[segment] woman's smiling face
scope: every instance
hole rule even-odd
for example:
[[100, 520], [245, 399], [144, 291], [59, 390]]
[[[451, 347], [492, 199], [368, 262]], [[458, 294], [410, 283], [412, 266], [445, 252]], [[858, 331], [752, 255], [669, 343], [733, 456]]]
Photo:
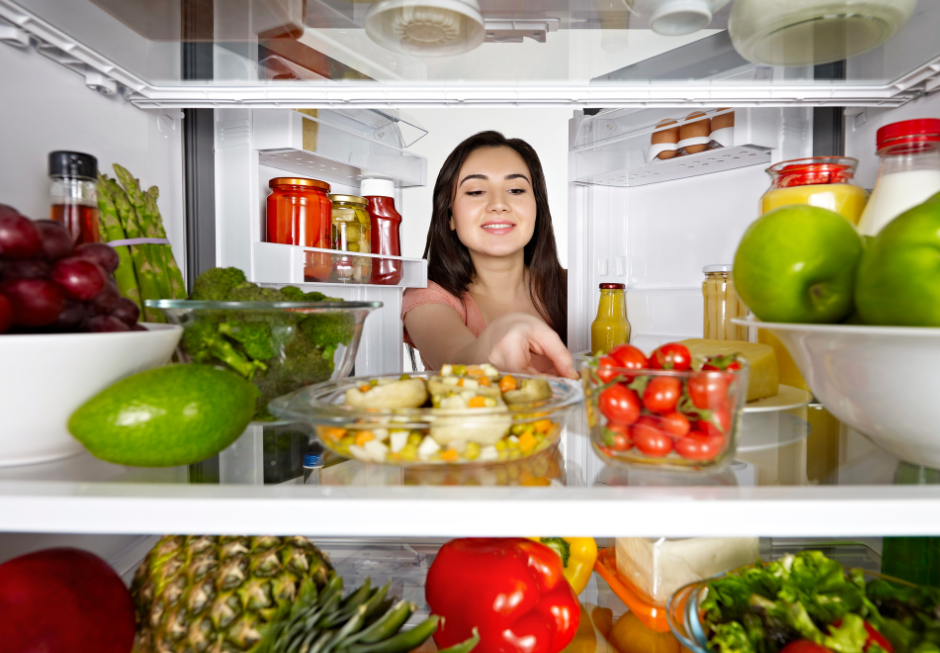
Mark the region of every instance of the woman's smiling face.
[[502, 146], [477, 149], [468, 156], [459, 172], [456, 191], [452, 206], [451, 229], [455, 229], [461, 242], [472, 252], [493, 257], [506, 257], [521, 251], [533, 236], [537, 209], [531, 182], [531, 174], [522, 157], [511, 148]]

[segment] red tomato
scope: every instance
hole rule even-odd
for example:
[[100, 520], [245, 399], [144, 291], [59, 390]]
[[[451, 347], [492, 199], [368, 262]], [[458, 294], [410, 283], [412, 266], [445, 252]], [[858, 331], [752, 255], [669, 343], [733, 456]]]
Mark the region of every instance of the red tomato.
[[705, 461], [714, 459], [722, 450], [725, 441], [724, 436], [720, 435], [711, 436], [698, 431], [692, 431], [685, 437], [677, 440], [675, 446], [676, 452], [684, 458], [691, 460]]
[[833, 653], [831, 650], [824, 647], [809, 640], [798, 640], [786, 645], [779, 653]]
[[643, 404], [650, 411], [656, 413], [665, 413], [674, 411], [681, 394], [681, 381], [674, 377], [663, 376], [653, 378], [646, 387], [643, 394]]
[[[873, 644], [877, 644], [888, 653], [894, 653], [893, 645], [877, 630], [869, 622], [865, 621], [863, 623], [868, 636], [863, 650], [866, 650]], [[837, 628], [841, 626], [842, 622], [842, 618], [835, 620], [832, 625]]]
[[706, 409], [724, 404], [727, 400], [729, 381], [722, 372], [709, 372], [711, 373], [696, 374], [689, 379], [687, 384], [689, 395], [693, 403], [697, 408]]
[[613, 433], [613, 444], [611, 448], [615, 451], [625, 451], [630, 449], [633, 445], [632, 439], [630, 433], [630, 426], [614, 422], [609, 422], [606, 428]]
[[623, 385], [617, 384], [602, 391], [598, 399], [598, 407], [601, 413], [610, 420], [627, 425], [634, 423], [640, 415], [640, 403], [636, 393]]
[[626, 344], [615, 346], [609, 353], [610, 356], [617, 360], [622, 368], [632, 370], [637, 370], [648, 369], [649, 362], [643, 352], [637, 348]]
[[598, 361], [597, 375], [601, 382], [605, 384], [610, 382], [619, 375], [610, 368], [617, 368], [621, 366], [618, 360], [609, 355], [604, 355]]
[[636, 447], [646, 455], [654, 457], [663, 457], [669, 454], [673, 448], [673, 442], [667, 433], [660, 429], [656, 418], [649, 416], [642, 416], [631, 428], [631, 436]]
[[730, 411], [727, 403], [716, 408], [710, 408], [712, 415], [712, 420], [697, 420], [695, 427], [709, 436], [724, 435], [730, 433], [731, 421]]
[[686, 436], [690, 430], [690, 422], [685, 416], [677, 412], [671, 412], [661, 416], [660, 423], [661, 428], [675, 438], [681, 438]]
[[676, 370], [679, 371], [691, 369], [691, 365], [692, 361], [690, 352], [685, 346], [678, 343], [667, 343], [652, 352], [649, 362], [652, 369]]

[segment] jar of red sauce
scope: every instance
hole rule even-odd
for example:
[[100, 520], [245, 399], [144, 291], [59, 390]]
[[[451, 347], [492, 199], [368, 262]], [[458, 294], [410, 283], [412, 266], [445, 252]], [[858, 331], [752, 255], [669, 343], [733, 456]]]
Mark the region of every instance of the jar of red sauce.
[[332, 204], [327, 195], [331, 186], [323, 181], [308, 178], [290, 177], [278, 177], [270, 180], [269, 187], [273, 190], [266, 198], [266, 241], [272, 243], [329, 249], [331, 245], [331, 218]]

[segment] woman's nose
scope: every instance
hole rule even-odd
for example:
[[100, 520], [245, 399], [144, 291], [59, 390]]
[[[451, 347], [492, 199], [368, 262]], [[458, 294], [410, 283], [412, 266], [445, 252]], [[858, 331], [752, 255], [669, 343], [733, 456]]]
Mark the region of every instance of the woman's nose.
[[510, 210], [508, 203], [501, 197], [496, 194], [490, 195], [490, 200], [487, 206], [487, 212], [502, 213]]

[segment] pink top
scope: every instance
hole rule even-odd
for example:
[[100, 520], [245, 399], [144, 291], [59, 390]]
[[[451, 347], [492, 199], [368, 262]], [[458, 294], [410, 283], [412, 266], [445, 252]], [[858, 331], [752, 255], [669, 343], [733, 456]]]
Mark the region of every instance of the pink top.
[[[434, 282], [429, 281], [426, 289], [409, 289], [405, 291], [402, 304], [402, 323], [408, 312], [417, 307], [428, 304], [443, 304], [451, 307], [457, 312], [463, 322], [475, 337], [479, 337], [486, 325], [479, 309], [471, 295], [467, 292], [459, 299]], [[547, 357], [533, 354], [532, 361], [534, 367], [544, 373], [557, 374], [553, 365]], [[415, 346], [404, 326], [404, 342], [415, 348]], [[422, 357], [422, 361], [426, 369], [432, 368]]]

